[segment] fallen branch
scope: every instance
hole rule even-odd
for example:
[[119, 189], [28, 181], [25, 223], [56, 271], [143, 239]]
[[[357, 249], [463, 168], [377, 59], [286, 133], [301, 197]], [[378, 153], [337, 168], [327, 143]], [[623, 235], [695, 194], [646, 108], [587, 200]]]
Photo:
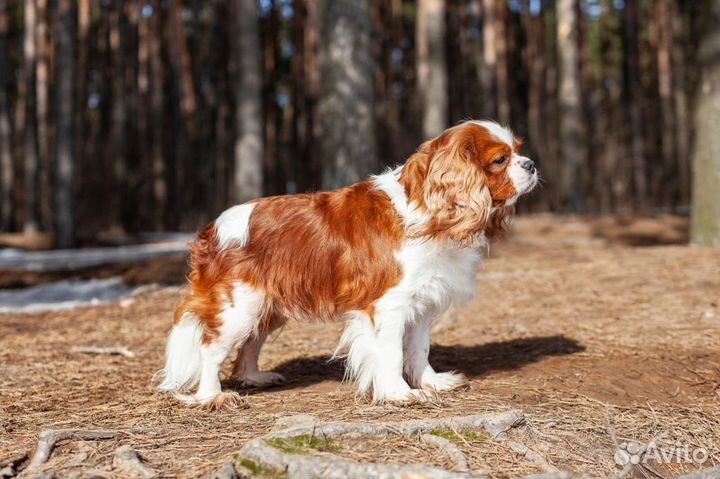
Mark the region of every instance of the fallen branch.
[[470, 471], [469, 469], [466, 457], [458, 447], [450, 441], [444, 438], [430, 434], [423, 434], [421, 437], [424, 442], [434, 446], [440, 450], [453, 461], [456, 470], [462, 472]]
[[120, 355], [129, 358], [135, 357], [135, 354], [126, 347], [122, 346], [107, 347], [87, 346], [76, 346], [71, 349], [71, 352], [76, 353], [92, 354], [113, 355]]
[[113, 460], [113, 466], [120, 471], [128, 475], [136, 477], [151, 477], [155, 475], [155, 472], [144, 464], [142, 460], [134, 449], [127, 445], [117, 447]]
[[36, 450], [29, 463], [28, 469], [42, 465], [48, 460], [53, 450], [58, 442], [66, 440], [77, 440], [90, 441], [110, 439], [114, 438], [119, 434], [117, 431], [97, 430], [47, 430], [40, 433]]

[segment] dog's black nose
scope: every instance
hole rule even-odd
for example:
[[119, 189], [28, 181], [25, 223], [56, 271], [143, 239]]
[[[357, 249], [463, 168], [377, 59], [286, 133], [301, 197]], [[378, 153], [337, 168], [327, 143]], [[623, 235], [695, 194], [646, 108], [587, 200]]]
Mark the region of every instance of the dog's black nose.
[[537, 170], [533, 161], [529, 159], [527, 159], [521, 164], [522, 168], [527, 170], [531, 173], [533, 173]]

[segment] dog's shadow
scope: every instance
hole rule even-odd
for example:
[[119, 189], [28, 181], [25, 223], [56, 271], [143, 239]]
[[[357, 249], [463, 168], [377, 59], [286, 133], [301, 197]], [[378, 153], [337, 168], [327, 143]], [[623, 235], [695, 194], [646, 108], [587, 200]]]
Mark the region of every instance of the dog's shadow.
[[[539, 361], [545, 357], [569, 355], [584, 351], [585, 347], [573, 339], [560, 335], [554, 335], [501, 341], [472, 346], [458, 345], [451, 346], [441, 345], [432, 345], [430, 353], [430, 362], [437, 371], [455, 370], [464, 374], [470, 378], [477, 378], [494, 372], [512, 370]], [[296, 358], [281, 364], [273, 370], [283, 375], [289, 380], [285, 384], [267, 389], [280, 390], [300, 388], [326, 381], [342, 381], [344, 377], [344, 368], [342, 360], [333, 359], [328, 355], [316, 355], [318, 356]], [[240, 385], [233, 381], [229, 380], [223, 383], [231, 389], [240, 389]], [[246, 394], [255, 394], [265, 390], [257, 388], [242, 389]]]

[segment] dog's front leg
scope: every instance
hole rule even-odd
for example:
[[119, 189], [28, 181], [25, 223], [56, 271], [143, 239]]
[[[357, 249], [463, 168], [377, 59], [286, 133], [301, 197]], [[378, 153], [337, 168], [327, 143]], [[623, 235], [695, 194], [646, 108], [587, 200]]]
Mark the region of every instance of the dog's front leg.
[[372, 319], [366, 312], [357, 312], [351, 316], [346, 325], [338, 350], [347, 349], [346, 365], [348, 377], [353, 380], [360, 394], [372, 393], [373, 402], [428, 400], [427, 396], [422, 390], [412, 389], [403, 378], [403, 339], [406, 317], [401, 311], [393, 310], [377, 312]]
[[406, 325], [406, 319], [400, 314], [385, 313], [376, 315], [376, 335], [377, 349], [373, 382], [373, 398], [374, 402], [397, 401], [419, 401], [428, 400], [427, 395], [418, 389], [412, 389], [403, 378], [403, 341]]
[[419, 318], [407, 325], [404, 335], [403, 347], [404, 351], [404, 373], [411, 385], [429, 392], [452, 390], [466, 383], [466, 379], [464, 375], [452, 372], [437, 373], [429, 363], [430, 333], [432, 322], [429, 317]]

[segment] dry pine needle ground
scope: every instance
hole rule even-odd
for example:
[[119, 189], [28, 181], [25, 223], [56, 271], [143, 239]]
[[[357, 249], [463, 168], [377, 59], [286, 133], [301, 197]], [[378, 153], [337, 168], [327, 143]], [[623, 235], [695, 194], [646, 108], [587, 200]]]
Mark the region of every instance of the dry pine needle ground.
[[[684, 223], [676, 218], [647, 221], [581, 221], [539, 216], [518, 221], [513, 236], [493, 249], [484, 271], [480, 273], [478, 298], [457, 313], [456, 320], [433, 337], [432, 361], [438, 368], [462, 371], [471, 379], [469, 389], [442, 396], [439, 403], [406, 407], [374, 406], [356, 398], [350, 385], [342, 383], [342, 365], [328, 362], [342, 325], [290, 325], [266, 346], [260, 365], [283, 373], [290, 383], [267, 391], [246, 390], [245, 409], [217, 412], [188, 408], [153, 392], [149, 380], [160, 367], [171, 314], [180, 294], [177, 288], [164, 289], [106, 306], [43, 314], [0, 316], [0, 464], [33, 451], [41, 430], [70, 428], [108, 429], [120, 432], [114, 440], [61, 442], [45, 466], [59, 476], [94, 474], [113, 477], [113, 453], [119, 445], [131, 445], [152, 469], [166, 476], [193, 477], [216, 468], [248, 440], [269, 431], [279, 417], [303, 413], [313, 414], [322, 420], [385, 421], [467, 414], [521, 408], [529, 421], [523, 440], [560, 469], [605, 476], [619, 472], [612, 458], [618, 442], [659, 437], [668, 445], [679, 442], [710, 451], [707, 466], [720, 461], [720, 250], [682, 246], [629, 247], [660, 241], [682, 241]], [[449, 467], [415, 441], [390, 443], [342, 444], [347, 457], [370, 461], [420, 461]], [[471, 467], [498, 477], [511, 477], [535, 471], [504, 448], [486, 442], [464, 446]], [[72, 351], [73, 346], [126, 346], [135, 356], [81, 354]], [[692, 466], [674, 464], [655, 467], [662, 476], [687, 470]]]

